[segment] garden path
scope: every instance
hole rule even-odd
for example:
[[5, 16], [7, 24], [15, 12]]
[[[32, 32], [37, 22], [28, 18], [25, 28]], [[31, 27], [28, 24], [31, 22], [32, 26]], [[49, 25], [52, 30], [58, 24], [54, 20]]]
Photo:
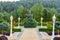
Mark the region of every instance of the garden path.
[[39, 40], [39, 37], [36, 31], [36, 28], [26, 28], [23, 33], [19, 40]]

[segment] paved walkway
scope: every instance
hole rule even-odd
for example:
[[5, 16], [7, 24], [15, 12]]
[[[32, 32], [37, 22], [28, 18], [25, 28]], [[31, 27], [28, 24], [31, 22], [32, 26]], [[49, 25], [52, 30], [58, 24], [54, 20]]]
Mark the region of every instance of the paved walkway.
[[23, 33], [19, 40], [39, 40], [39, 37], [36, 31], [36, 28], [26, 28]]

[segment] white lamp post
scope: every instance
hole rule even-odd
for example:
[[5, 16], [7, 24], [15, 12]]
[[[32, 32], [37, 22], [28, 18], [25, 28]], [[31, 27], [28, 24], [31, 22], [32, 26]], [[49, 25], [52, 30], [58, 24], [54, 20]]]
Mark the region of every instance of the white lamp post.
[[41, 16], [41, 27], [42, 29], [42, 24], [43, 18]]
[[10, 36], [12, 36], [12, 26], [13, 16], [10, 17], [11, 23], [11, 27], [10, 32]]
[[54, 35], [55, 25], [55, 21], [56, 19], [55, 14], [52, 18], [53, 22], [53, 26], [52, 35], [52, 40], [54, 40]]
[[20, 16], [18, 19], [18, 29], [20, 26]]

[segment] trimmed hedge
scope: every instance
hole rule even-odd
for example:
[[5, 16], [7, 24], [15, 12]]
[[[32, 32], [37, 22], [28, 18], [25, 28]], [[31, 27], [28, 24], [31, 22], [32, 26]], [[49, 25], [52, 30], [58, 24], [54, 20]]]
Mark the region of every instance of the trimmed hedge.
[[[52, 27], [47, 27], [49, 28], [39, 28], [39, 31], [52, 31]], [[57, 30], [56, 28], [55, 31]]]
[[[13, 28], [12, 31], [15, 32], [21, 32], [21, 29], [20, 28], [18, 29]], [[7, 32], [10, 32], [10, 29], [8, 29]]]
[[21, 32], [21, 29], [17, 29], [13, 28], [13, 32]]
[[[21, 32], [21, 29], [17, 29], [13, 28], [12, 31], [15, 32]], [[8, 32], [10, 32], [10, 29], [7, 29], [9, 30], [5, 30]], [[2, 34], [2, 31], [0, 29], [0, 34]]]

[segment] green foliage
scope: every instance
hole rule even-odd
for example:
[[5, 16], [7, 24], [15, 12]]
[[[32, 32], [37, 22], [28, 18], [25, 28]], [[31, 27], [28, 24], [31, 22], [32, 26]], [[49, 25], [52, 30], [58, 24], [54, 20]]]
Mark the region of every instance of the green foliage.
[[52, 17], [55, 13], [57, 16], [57, 12], [55, 8], [46, 9], [46, 7], [43, 11], [43, 17], [45, 22], [50, 21], [52, 21]]
[[22, 5], [27, 8], [31, 8], [32, 5], [37, 3], [41, 3], [45, 6], [43, 7], [49, 8], [53, 8], [53, 7], [57, 9], [58, 8], [59, 10], [60, 6], [60, 0], [21, 0], [23, 1], [15, 2], [0, 2], [0, 7], [1, 5], [0, 10], [1, 11], [5, 11], [10, 12], [14, 10], [17, 10], [17, 7], [20, 5]]
[[[51, 0], [49, 1], [49, 0], [45, 0], [44, 2], [43, 0], [23, 0], [23, 1], [19, 1], [19, 2], [0, 2], [0, 23], [4, 21], [10, 22], [10, 15], [12, 14], [14, 18], [14, 20], [12, 20], [16, 22], [16, 26], [18, 24], [17, 22], [18, 22], [18, 17], [20, 17], [22, 19], [20, 20], [21, 22], [20, 23], [22, 23], [20, 25], [24, 25], [25, 18], [27, 17], [27, 10], [29, 8], [29, 10], [31, 10], [31, 12], [33, 15], [34, 20], [36, 20], [37, 25], [40, 25], [40, 21], [42, 16], [43, 17], [43, 20], [44, 22], [52, 21], [52, 17], [55, 13], [57, 17], [57, 21], [59, 21], [60, 20], [60, 13], [56, 11], [59, 11], [60, 9], [59, 8], [60, 8], [60, 1], [58, 0], [56, 1], [56, 0], [53, 0], [53, 1]], [[45, 23], [42, 24], [45, 25]], [[56, 4], [58, 4], [57, 6]], [[59, 13], [58, 15], [57, 13]], [[28, 2], [28, 1], [30, 1]], [[48, 26], [49, 26], [49, 25]]]
[[0, 26], [0, 30], [2, 30], [3, 25], [1, 23]]
[[9, 28], [5, 31], [10, 32], [10, 28]]
[[56, 28], [59, 30], [60, 30], [60, 25]]
[[0, 19], [2, 19], [2, 13], [0, 13]]
[[52, 27], [47, 27], [49, 28], [39, 28], [39, 31], [52, 31]]
[[26, 17], [26, 9], [21, 5], [20, 5], [17, 10], [18, 16], [22, 18], [22, 19]]
[[0, 30], [8, 30], [9, 26], [7, 23], [1, 23], [0, 26]]
[[46, 26], [49, 27], [50, 26], [51, 27], [52, 26], [52, 22], [51, 21], [49, 22], [45, 22]]
[[2, 19], [6, 21], [10, 21], [10, 14], [6, 12], [5, 11], [2, 15]]
[[[53, 27], [49, 27], [45, 28], [39, 28], [39, 31], [44, 31], [45, 32], [54, 30], [53, 29]], [[55, 32], [57, 30], [55, 27]]]
[[20, 28], [18, 29], [13, 28], [13, 32], [21, 32], [21, 29]]
[[[24, 26], [24, 22], [20, 22], [20, 26]], [[18, 22], [16, 22], [14, 26], [18, 26]]]
[[8, 30], [10, 28], [10, 24], [6, 22], [1, 23], [4, 25], [4, 30]]
[[18, 9], [11, 12], [14, 18], [14, 21], [17, 22], [18, 22], [18, 17], [20, 17], [20, 21], [25, 19], [26, 17], [26, 8], [25, 10], [24, 6], [21, 5], [17, 8]]
[[60, 13], [58, 14], [57, 15], [57, 21], [60, 21]]
[[57, 12], [55, 8], [51, 8], [49, 11], [50, 14], [52, 14], [51, 17], [55, 14], [57, 14]]
[[[21, 28], [12, 28], [12, 31], [15, 32], [21, 32]], [[6, 31], [9, 32], [10, 32], [10, 28]]]
[[5, 21], [9, 21], [10, 19], [10, 14], [6, 12], [2, 12], [1, 14], [0, 12], [0, 20], [1, 18], [0, 23]]
[[3, 27], [2, 28], [3, 30], [7, 30], [8, 29], [8, 25], [5, 23], [3, 23]]
[[49, 14], [47, 9], [44, 9], [43, 11], [43, 15], [44, 21], [49, 21]]
[[1, 19], [0, 22], [1, 24], [3, 21], [3, 19]]
[[[42, 25], [45, 26], [47, 25], [46, 22], [42, 22]], [[36, 24], [40, 26], [41, 24], [41, 22], [36, 22]]]
[[60, 22], [56, 22], [55, 24], [55, 28], [58, 30], [60, 30]]
[[43, 12], [44, 7], [40, 4], [36, 4], [32, 6], [31, 11], [31, 12], [36, 20], [39, 21], [40, 21], [41, 16], [42, 18]]
[[20, 22], [20, 26], [24, 26], [24, 22], [22, 22], [24, 21]]
[[24, 26], [26, 28], [35, 28], [36, 27], [36, 23], [34, 19], [33, 20], [33, 16], [30, 12], [29, 14], [28, 12], [27, 17], [25, 21]]

